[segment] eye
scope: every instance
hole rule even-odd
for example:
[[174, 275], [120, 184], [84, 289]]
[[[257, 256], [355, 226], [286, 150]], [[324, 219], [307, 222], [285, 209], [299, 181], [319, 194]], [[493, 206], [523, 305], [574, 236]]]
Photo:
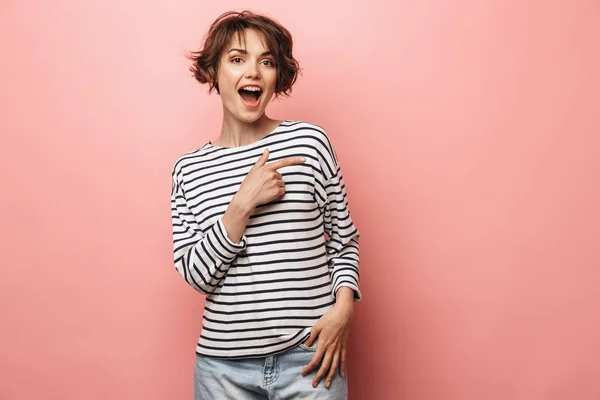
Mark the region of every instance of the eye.
[[232, 58], [231, 61], [232, 63], [237, 64], [243, 61], [241, 57], [234, 57], [236, 58]]
[[271, 67], [275, 65], [273, 61], [271, 60], [264, 60], [263, 63], [264, 64], [268, 66], [272, 66]]

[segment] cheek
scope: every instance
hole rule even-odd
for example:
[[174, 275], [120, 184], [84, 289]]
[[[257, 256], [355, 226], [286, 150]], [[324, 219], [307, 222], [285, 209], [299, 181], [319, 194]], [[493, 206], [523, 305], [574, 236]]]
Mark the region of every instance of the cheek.
[[275, 89], [276, 84], [277, 80], [277, 72], [275, 71], [269, 71], [267, 75], [265, 76], [265, 80], [270, 88], [274, 91]]
[[222, 67], [219, 71], [218, 76], [218, 80], [220, 89], [227, 90], [231, 89], [231, 88], [235, 87], [236, 78], [234, 72], [226, 67]]

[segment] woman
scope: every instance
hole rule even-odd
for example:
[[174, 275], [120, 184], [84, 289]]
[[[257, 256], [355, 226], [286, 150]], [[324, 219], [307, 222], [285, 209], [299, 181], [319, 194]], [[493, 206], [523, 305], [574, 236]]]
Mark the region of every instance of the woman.
[[359, 233], [351, 219], [341, 170], [330, 140], [322, 128], [302, 121], [272, 120], [264, 112], [272, 97], [289, 94], [300, 70], [292, 54], [292, 37], [286, 29], [270, 18], [245, 11], [225, 13], [213, 23], [201, 50], [192, 54], [192, 70], [197, 80], [208, 85], [220, 95], [223, 106], [222, 130], [216, 140], [180, 157], [173, 166], [172, 207], [175, 268], [194, 289], [206, 295], [202, 332], [197, 345], [194, 387], [195, 399], [347, 399], [346, 362], [346, 344], [355, 301], [362, 298], [358, 287]]

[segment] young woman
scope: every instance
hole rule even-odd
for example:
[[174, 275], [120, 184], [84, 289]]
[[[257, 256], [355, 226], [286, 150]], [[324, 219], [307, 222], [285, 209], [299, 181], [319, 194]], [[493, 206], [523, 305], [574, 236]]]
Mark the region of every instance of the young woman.
[[192, 287], [206, 296], [202, 330], [196, 349], [194, 389], [195, 399], [347, 399], [346, 344], [355, 301], [360, 299], [358, 266], [359, 262], [358, 231], [351, 218], [341, 169], [329, 138], [321, 127], [301, 121], [273, 120], [264, 112], [273, 96], [288, 95], [300, 70], [292, 54], [292, 37], [286, 29], [270, 18], [246, 11], [225, 13], [214, 22], [200, 51], [192, 53], [194, 75], [199, 82], [207, 84], [220, 95], [223, 107], [223, 119], [220, 137], [196, 150], [182, 155], [173, 166], [172, 209], [175, 268]]

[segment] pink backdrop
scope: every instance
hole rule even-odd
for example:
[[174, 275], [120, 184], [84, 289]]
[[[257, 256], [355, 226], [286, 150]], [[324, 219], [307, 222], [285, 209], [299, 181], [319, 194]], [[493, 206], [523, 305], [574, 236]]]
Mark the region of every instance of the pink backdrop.
[[600, 6], [597, 1], [401, 1], [397, 2], [343, 1], [154, 1], [10, 0], [0, 3], [1, 88], [0, 93], [1, 170], [0, 399], [191, 399], [194, 347], [200, 328], [203, 300], [172, 269], [169, 207], [170, 167], [177, 156], [217, 137], [221, 115], [219, 99], [191, 79], [183, 52], [198, 45], [209, 23], [224, 10], [248, 7], [272, 15], [291, 29], [304, 73], [289, 99], [272, 104], [272, 117], [309, 120], [325, 127], [333, 139], [345, 173], [353, 214], [362, 234], [362, 288], [365, 299], [357, 307], [351, 338], [349, 374], [351, 399], [469, 400], [600, 399], [600, 339], [600, 212], [599, 73]]

